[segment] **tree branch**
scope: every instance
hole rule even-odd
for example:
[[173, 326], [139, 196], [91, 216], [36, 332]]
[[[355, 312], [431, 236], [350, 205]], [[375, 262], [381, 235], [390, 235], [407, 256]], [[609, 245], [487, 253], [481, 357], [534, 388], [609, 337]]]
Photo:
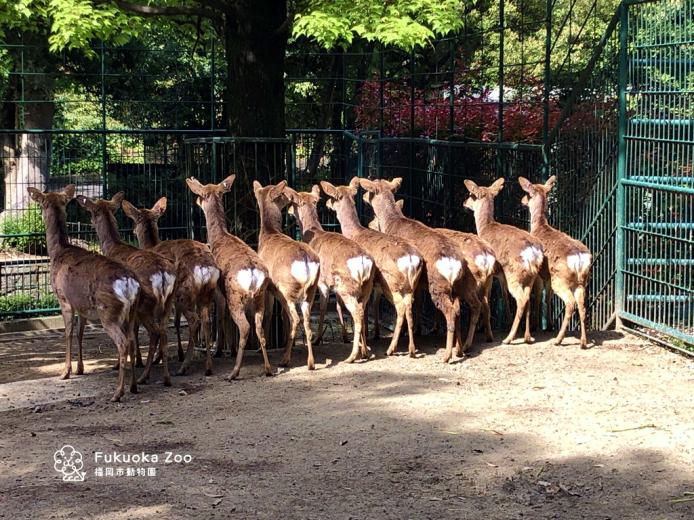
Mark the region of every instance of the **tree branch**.
[[[155, 6], [132, 3], [122, 0], [112, 0], [113, 3], [123, 10], [146, 17], [155, 16], [199, 16], [214, 20], [219, 18], [224, 13], [214, 8], [205, 7], [179, 6]], [[213, 0], [208, 0], [203, 3], [210, 5], [214, 4], [219, 5], [220, 3]], [[96, 4], [107, 3], [108, 0], [96, 0]]]

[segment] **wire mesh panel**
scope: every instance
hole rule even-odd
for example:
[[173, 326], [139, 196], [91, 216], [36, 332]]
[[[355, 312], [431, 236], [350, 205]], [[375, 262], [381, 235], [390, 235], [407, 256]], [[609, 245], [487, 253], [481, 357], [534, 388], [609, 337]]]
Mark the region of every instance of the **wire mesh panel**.
[[[617, 58], [619, 54], [619, 14], [615, 14], [602, 39], [593, 52], [592, 61], [581, 76], [571, 98], [567, 100], [557, 124], [549, 134], [548, 151], [551, 172], [559, 179], [553, 194], [555, 204], [550, 204], [550, 222], [559, 229], [584, 242], [593, 253], [593, 267], [588, 289], [588, 323], [593, 328], [609, 327], [614, 321], [616, 308], [615, 289], [617, 274], [615, 241], [617, 232], [616, 214], [618, 178], [617, 174], [618, 152], [619, 67]], [[551, 319], [555, 328], [560, 325], [563, 314], [563, 303], [555, 296]]]
[[680, 341], [694, 344], [694, 4], [690, 0], [661, 0], [663, 1], [628, 6], [628, 29], [625, 53], [628, 67], [624, 72], [626, 76], [623, 189], [624, 193], [623, 222], [624, 235], [623, 260], [624, 286], [623, 317], [637, 326], [648, 328]]
[[[2, 189], [5, 195], [5, 210], [0, 221], [0, 317], [4, 318], [57, 311], [57, 301], [51, 290], [44, 227], [39, 206], [28, 199], [27, 186], [33, 186], [42, 190], [59, 191], [69, 184], [76, 184], [78, 194], [99, 198], [112, 196], [123, 190], [127, 199], [137, 207], [151, 207], [159, 197], [166, 196], [168, 200], [167, 210], [160, 222], [161, 238], [182, 238], [191, 234], [187, 217], [190, 201], [184, 188], [183, 133], [170, 131], [151, 132], [47, 131], [3, 133], [4, 140], [32, 143], [30, 151], [25, 145], [18, 157], [14, 152], [18, 147], [3, 147], [0, 158], [6, 173]], [[88, 214], [74, 202], [67, 207], [67, 228], [72, 242], [95, 251], [100, 250], [99, 243], [90, 223]], [[135, 243], [131, 221], [118, 211], [117, 216], [122, 239]]]

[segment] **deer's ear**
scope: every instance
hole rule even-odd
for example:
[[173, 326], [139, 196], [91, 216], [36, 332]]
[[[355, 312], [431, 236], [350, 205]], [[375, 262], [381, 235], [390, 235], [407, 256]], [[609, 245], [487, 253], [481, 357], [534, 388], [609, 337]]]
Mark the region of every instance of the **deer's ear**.
[[235, 180], [236, 176], [235, 174], [232, 174], [225, 178], [219, 185], [225, 193], [226, 192], [230, 191]]
[[112, 198], [110, 202], [112, 206], [112, 207], [117, 208], [116, 209], [120, 207], [124, 198], [124, 192], [120, 191], [122, 192], [117, 192]]
[[470, 193], [475, 194], [477, 193], [478, 187], [476, 183], [471, 180], [465, 178], [464, 183], [464, 184]]
[[75, 197], [76, 187], [74, 184], [70, 184], [66, 186], [65, 187], [63, 191], [66, 196], [67, 196], [68, 200], [68, 201], [73, 199]]
[[528, 206], [529, 202], [529, 199], [527, 195], [524, 195], [521, 200], [521, 204], [525, 206]]
[[44, 195], [41, 191], [36, 188], [32, 187], [28, 187], [27, 190], [32, 200], [39, 202], [43, 201], [44, 197]]
[[270, 197], [273, 201], [284, 195], [285, 188], [287, 188], [287, 182], [283, 180], [272, 188], [270, 192]]
[[196, 178], [192, 177], [186, 179], [186, 183], [191, 191], [195, 194], [198, 195], [203, 195], [204, 187]]
[[338, 192], [335, 186], [329, 182], [327, 181], [320, 181], [320, 186], [325, 193], [330, 197], [334, 198], [338, 198]]
[[258, 193], [263, 187], [257, 180], [254, 180], [253, 183], [253, 187], [254, 193]]
[[527, 192], [528, 193], [532, 193], [534, 192], [534, 188], [532, 184], [529, 180], [524, 177], [520, 176], [518, 179], [519, 184], [523, 190]]
[[325, 202], [326, 207], [331, 210], [334, 211], [335, 211], [333, 199], [332, 198], [328, 198]]
[[358, 178], [359, 185], [365, 190], [369, 191], [370, 192], [376, 192], [378, 188], [378, 184], [373, 181], [368, 179], [362, 178]]
[[126, 200], [122, 200], [122, 208], [126, 216], [132, 219], [132, 220], [136, 220], [139, 216], [139, 212], [136, 207]]
[[403, 181], [402, 177], [397, 177], [388, 182], [388, 183], [390, 191], [394, 192], [398, 191], [401, 186]]
[[556, 176], [552, 175], [547, 181], [544, 186], [548, 193], [555, 186], [556, 182]]
[[77, 195], [76, 199], [79, 205], [88, 210], [90, 210], [94, 209], [96, 205], [93, 201], [93, 200], [83, 195]]
[[321, 190], [319, 186], [317, 185], [313, 185], [311, 192], [312, 197], [315, 203], [317, 204], [320, 200]]
[[359, 178], [357, 177], [353, 177], [350, 181], [349, 186], [355, 195], [358, 190], [359, 186]]
[[363, 195], [363, 199], [366, 203], [370, 205], [372, 201], [374, 194], [371, 192], [367, 190]]
[[397, 200], [395, 204], [398, 209], [402, 212], [402, 211], [404, 207], [404, 199], [399, 199], [401, 200]]
[[[161, 217], [165, 212], [167, 208], [167, 197], [161, 197], [154, 205], [151, 210], [152, 212], [156, 213], [158, 217]], [[123, 201], [123, 207], [125, 207], [125, 203], [128, 201]]]
[[503, 188], [505, 181], [506, 180], [502, 177], [494, 181], [494, 182], [489, 188], [493, 195], [496, 196]]

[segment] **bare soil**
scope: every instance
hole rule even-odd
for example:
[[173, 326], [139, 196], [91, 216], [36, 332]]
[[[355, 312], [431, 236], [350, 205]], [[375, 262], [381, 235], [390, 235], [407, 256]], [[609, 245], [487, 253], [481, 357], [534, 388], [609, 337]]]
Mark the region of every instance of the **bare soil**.
[[[214, 376], [204, 377], [200, 359], [191, 375], [175, 378], [172, 389], [160, 384], [160, 368], [154, 369], [153, 382], [117, 404], [108, 403], [115, 381], [113, 347], [104, 335], [94, 330], [88, 334], [86, 374], [62, 382], [55, 377], [62, 369], [63, 339], [57, 332], [0, 337], [0, 518], [111, 519], [140, 518], [321, 518], [648, 519], [694, 519], [694, 372], [691, 360], [634, 338], [611, 333], [592, 333], [596, 348], [581, 352], [574, 338], [565, 346], [553, 347], [544, 335], [536, 345], [484, 346], [470, 357], [446, 366], [441, 361], [440, 338], [421, 339], [421, 358], [384, 357], [387, 339], [372, 344], [376, 359], [345, 365], [349, 346], [340, 343], [317, 347], [317, 371], [308, 372], [304, 348], [296, 348], [293, 368], [264, 378], [259, 354], [248, 353], [240, 381], [227, 382], [222, 377], [231, 371], [230, 359], [216, 360]], [[65, 483], [54, 469], [54, 451], [69, 443], [83, 454], [85, 481]], [[94, 463], [97, 451], [164, 456], [167, 451], [193, 457], [190, 463]], [[95, 476], [96, 467], [156, 467], [156, 476]], [[275, 367], [282, 353], [274, 350], [270, 358]]]

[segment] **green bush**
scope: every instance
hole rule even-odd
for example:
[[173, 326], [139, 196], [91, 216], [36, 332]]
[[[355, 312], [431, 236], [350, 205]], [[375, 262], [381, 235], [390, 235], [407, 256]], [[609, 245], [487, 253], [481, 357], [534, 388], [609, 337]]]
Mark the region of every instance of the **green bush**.
[[16, 293], [4, 296], [0, 296], [0, 314], [20, 311], [49, 309], [58, 307], [58, 300], [52, 292], [42, 292], [37, 294], [23, 293]]
[[42, 217], [41, 211], [39, 206], [35, 204], [31, 204], [28, 208], [15, 214], [9, 216], [0, 223], [0, 232], [2, 249], [8, 249], [31, 254], [46, 254], [45, 226]]

